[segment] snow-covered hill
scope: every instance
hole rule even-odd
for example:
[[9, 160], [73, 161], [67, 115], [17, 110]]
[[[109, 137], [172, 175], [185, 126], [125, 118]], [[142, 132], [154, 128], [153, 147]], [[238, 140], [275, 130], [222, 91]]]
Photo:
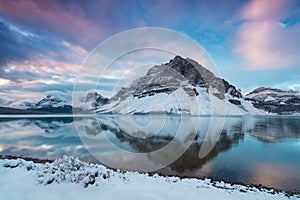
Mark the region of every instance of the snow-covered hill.
[[234, 86], [230, 84], [225, 80], [215, 76], [213, 73], [195, 61], [189, 58], [185, 59], [177, 55], [167, 63], [155, 66], [150, 69], [145, 76], [133, 81], [129, 87], [124, 87], [111, 98], [111, 102], [98, 108], [98, 113], [108, 113], [110, 112], [124, 114], [151, 113], [191, 114], [196, 115], [218, 114], [223, 115], [267, 114], [265, 112], [254, 107], [250, 101], [246, 101], [239, 90]]
[[282, 114], [293, 114], [300, 113], [300, 92], [289, 90], [289, 91], [271, 88], [265, 87], [261, 87], [259, 88], [258, 88], [246, 95], [246, 99], [250, 100], [252, 101], [254, 106], [260, 109], [267, 110], [265, 111], [275, 113]]

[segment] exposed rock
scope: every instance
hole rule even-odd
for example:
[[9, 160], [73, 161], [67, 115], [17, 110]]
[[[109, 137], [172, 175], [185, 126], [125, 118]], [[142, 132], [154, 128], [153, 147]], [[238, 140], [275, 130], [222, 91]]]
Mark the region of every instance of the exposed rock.
[[233, 99], [229, 99], [229, 102], [235, 105], [241, 105], [241, 102], [238, 100]]
[[100, 94], [96, 92], [90, 92], [90, 94], [89, 92], [84, 100], [84, 103], [88, 103], [93, 107], [97, 107], [102, 106], [109, 103], [110, 101], [109, 99], [104, 97]]
[[225, 95], [221, 93], [213, 93], [213, 95], [222, 100], [225, 99]]

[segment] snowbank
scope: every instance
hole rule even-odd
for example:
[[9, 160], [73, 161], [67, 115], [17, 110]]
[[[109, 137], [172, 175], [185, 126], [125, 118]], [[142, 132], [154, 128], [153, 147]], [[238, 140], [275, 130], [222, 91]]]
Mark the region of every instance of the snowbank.
[[232, 185], [221, 182], [213, 182], [208, 179], [203, 180], [193, 179], [180, 179], [176, 177], [164, 177], [156, 175], [150, 176], [147, 174], [143, 174], [132, 172], [128, 172], [114, 171], [100, 165], [86, 163], [72, 157], [64, 157], [53, 162], [54, 163], [39, 164], [21, 159], [11, 160], [0, 160], [0, 172], [1, 176], [0, 183], [0, 189], [1, 199], [89, 199], [93, 198], [110, 199], [171, 199], [228, 199], [232, 200], [237, 199], [273, 199], [296, 199], [300, 197], [294, 196], [289, 198], [282, 193], [277, 193], [276, 191], [238, 185]]

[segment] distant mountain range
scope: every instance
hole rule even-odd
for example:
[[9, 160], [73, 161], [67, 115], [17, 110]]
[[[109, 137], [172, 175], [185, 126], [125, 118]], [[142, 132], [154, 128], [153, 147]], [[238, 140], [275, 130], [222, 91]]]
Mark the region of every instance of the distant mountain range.
[[0, 114], [48, 114], [52, 113], [59, 114], [71, 114], [72, 112], [72, 106], [64, 99], [63, 98], [56, 95], [47, 95], [47, 96], [38, 102], [36, 103], [23, 102], [21, 106], [25, 109], [10, 108], [4, 107], [0, 107]]
[[290, 91], [283, 90], [264, 87], [259, 87], [261, 88], [258, 88], [246, 95], [246, 100], [250, 100], [256, 108], [262, 109], [268, 112], [272, 113], [285, 114], [289, 114], [300, 113], [300, 92], [293, 91], [289, 90]]
[[[210, 71], [195, 61], [189, 58], [185, 59], [177, 55], [167, 63], [155, 66], [149, 69], [146, 75], [134, 80], [129, 87], [122, 87], [116, 94], [110, 98], [106, 98], [96, 92], [88, 93], [85, 98], [80, 99], [80, 103], [77, 108], [73, 108], [68, 101], [58, 95], [48, 95], [37, 103], [24, 102], [22, 106], [26, 109], [19, 109], [0, 107], [0, 114], [47, 114], [51, 113], [60, 114], [71, 114], [73, 109], [79, 112], [92, 111], [99, 113], [136, 114], [154, 113], [185, 114], [201, 115], [214, 114], [239, 115], [245, 115], [249, 114], [254, 115], [281, 114], [295, 114], [300, 113], [300, 93], [295, 91], [287, 91], [264, 87], [258, 88], [243, 97], [241, 91], [227, 81], [216, 76]], [[217, 109], [225, 106], [225, 110]], [[213, 101], [214, 105], [211, 105]]]

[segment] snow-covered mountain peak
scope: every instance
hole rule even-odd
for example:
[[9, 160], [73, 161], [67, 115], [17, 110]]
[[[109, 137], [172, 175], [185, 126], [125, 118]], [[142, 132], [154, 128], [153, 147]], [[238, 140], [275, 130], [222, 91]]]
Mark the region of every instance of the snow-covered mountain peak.
[[149, 69], [145, 76], [139, 78], [133, 81], [132, 82], [129, 87], [123, 87], [111, 98], [111, 102], [98, 109], [99, 112], [113, 112], [125, 114], [140, 113], [159, 113], [163, 112], [181, 114], [212, 114], [212, 98], [220, 105], [224, 103], [228, 104], [229, 114], [244, 114], [251, 110], [257, 111], [249, 102], [245, 102], [240, 91], [223, 79], [217, 77], [210, 71], [195, 61], [189, 58], [185, 59], [179, 56], [176, 56], [167, 63], [157, 65]]
[[63, 97], [59, 95], [50, 94], [48, 95], [37, 103], [35, 104], [34, 108], [55, 108], [64, 107], [65, 105], [69, 105], [68, 100]]
[[103, 96], [96, 91], [92, 92], [89, 92], [86, 96], [85, 98], [82, 98], [80, 104], [81, 108], [90, 109], [92, 109], [96, 107], [100, 107], [110, 102], [111, 101], [107, 98]]
[[134, 80], [131, 84], [129, 88], [122, 88], [111, 100], [124, 100], [132, 94], [137, 97], [141, 98], [146, 96], [153, 95], [159, 93], [171, 93], [178, 89], [179, 87], [183, 87], [184, 91], [191, 96], [194, 96], [198, 94], [196, 87], [207, 88], [205, 89], [213, 88], [215, 91], [216, 97], [224, 98], [224, 94], [228, 92], [234, 97], [241, 98], [242, 94], [232, 85], [231, 85], [226, 81], [216, 76], [210, 71], [195, 61], [189, 58], [185, 59], [179, 56], [176, 56], [167, 63], [155, 66], [150, 69], [149, 70], [146, 75], [138, 79]]

